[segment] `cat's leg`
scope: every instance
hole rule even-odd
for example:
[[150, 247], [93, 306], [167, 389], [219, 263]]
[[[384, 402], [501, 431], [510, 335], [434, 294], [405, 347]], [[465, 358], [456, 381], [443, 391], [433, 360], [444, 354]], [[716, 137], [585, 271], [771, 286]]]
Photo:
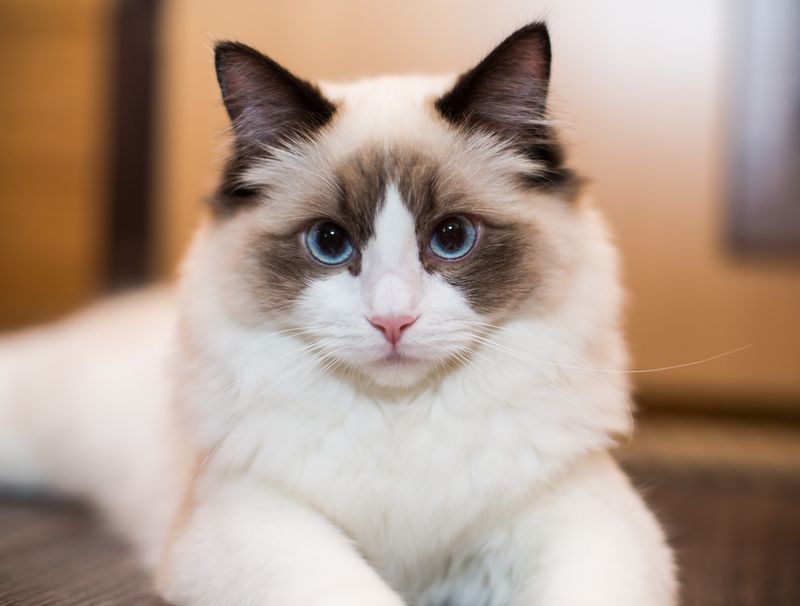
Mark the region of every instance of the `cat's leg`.
[[509, 535], [512, 541], [515, 568], [528, 577], [519, 579], [515, 597], [509, 604], [523, 606], [674, 606], [677, 591], [672, 554], [665, 542], [660, 526], [609, 455], [599, 455], [582, 462], [568, 474], [552, 485], [545, 497], [513, 524]]
[[610, 457], [603, 455], [587, 460], [552, 484], [527, 507], [483, 536], [478, 536], [449, 558], [443, 574], [417, 597], [414, 606], [674, 606], [676, 587], [671, 553], [655, 520]]
[[159, 588], [165, 598], [178, 606], [401, 606], [403, 602], [367, 563], [341, 531], [316, 511], [272, 489], [243, 480], [227, 480], [195, 491], [193, 502], [178, 525], [159, 572]]

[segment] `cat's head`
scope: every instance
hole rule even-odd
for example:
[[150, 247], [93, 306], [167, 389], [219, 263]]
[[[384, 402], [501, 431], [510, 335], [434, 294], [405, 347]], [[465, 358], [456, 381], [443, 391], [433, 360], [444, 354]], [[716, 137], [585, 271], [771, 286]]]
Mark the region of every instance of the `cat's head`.
[[569, 297], [571, 279], [582, 262], [579, 242], [587, 237], [586, 215], [576, 202], [577, 180], [566, 166], [547, 111], [550, 47], [546, 26], [537, 22], [513, 33], [474, 68], [456, 79], [386, 78], [320, 88], [302, 80], [257, 51], [237, 43], [222, 42], [216, 49], [217, 74], [234, 133], [233, 149], [212, 205], [215, 215], [203, 237], [202, 260], [189, 265], [193, 283], [204, 283], [218, 300], [226, 322], [258, 335], [280, 331], [308, 345], [307, 351], [378, 385], [406, 388], [468, 361], [471, 351], [495, 327], [517, 316], [544, 317], [556, 315]]

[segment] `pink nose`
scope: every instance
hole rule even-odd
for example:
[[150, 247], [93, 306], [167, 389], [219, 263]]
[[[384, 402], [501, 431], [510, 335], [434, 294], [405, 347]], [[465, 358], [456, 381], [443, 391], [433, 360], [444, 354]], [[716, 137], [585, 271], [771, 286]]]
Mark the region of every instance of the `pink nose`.
[[384, 337], [394, 346], [398, 343], [402, 335], [403, 331], [409, 327], [416, 321], [417, 317], [406, 315], [394, 315], [390, 316], [374, 316], [368, 320], [374, 327], [383, 332]]

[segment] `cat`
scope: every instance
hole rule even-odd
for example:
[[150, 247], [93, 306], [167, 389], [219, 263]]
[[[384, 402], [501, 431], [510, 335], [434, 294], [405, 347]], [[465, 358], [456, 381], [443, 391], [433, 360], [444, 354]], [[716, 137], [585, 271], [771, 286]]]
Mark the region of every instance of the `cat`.
[[346, 84], [312, 85], [246, 45], [227, 41], [216, 45], [215, 67], [234, 136], [232, 149], [207, 219], [190, 245], [176, 295], [170, 289], [123, 296], [49, 328], [8, 336], [0, 346], [0, 475], [8, 481], [86, 495], [135, 546], [165, 599], [180, 606], [586, 606], [669, 606], [676, 602], [673, 558], [659, 526], [608, 452], [616, 437], [630, 432], [630, 402], [620, 318], [622, 299], [615, 251], [600, 215], [584, 195], [581, 181], [568, 166], [547, 106], [551, 53], [547, 27], [537, 21], [514, 32], [472, 69], [457, 78], [387, 77]]

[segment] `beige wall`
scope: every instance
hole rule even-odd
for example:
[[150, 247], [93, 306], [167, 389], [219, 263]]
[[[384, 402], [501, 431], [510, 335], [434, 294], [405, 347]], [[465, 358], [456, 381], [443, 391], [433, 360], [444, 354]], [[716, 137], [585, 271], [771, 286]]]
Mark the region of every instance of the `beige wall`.
[[0, 330], [47, 319], [87, 302], [99, 290], [102, 265], [104, 215], [103, 192], [108, 40], [108, 8], [105, 0], [0, 0], [0, 180]]
[[466, 2], [455, 0], [388, 2], [341, 0], [337, 2], [236, 0], [222, 3], [205, 0], [175, 0], [169, 4], [165, 41], [162, 213], [159, 258], [165, 272], [174, 265], [196, 220], [201, 198], [211, 190], [223, 148], [220, 137], [226, 123], [216, 91], [211, 61], [212, 40], [232, 37], [256, 46], [308, 78], [340, 79], [387, 72], [446, 72], [467, 68], [506, 33], [535, 16], [546, 16], [551, 25], [555, 52], [553, 106], [564, 123], [576, 165], [592, 179], [592, 191], [612, 223], [624, 255], [626, 279], [631, 291], [629, 331], [637, 367], [660, 367], [700, 359], [747, 344], [754, 345], [746, 351], [704, 364], [661, 373], [637, 375], [640, 388], [647, 393], [689, 393], [734, 399], [753, 397], [766, 406], [778, 401], [800, 410], [800, 266], [737, 260], [724, 248], [726, 129], [725, 8], [733, 5], [720, 0], [645, 3], [635, 0], [596, 2], [587, 0]]

